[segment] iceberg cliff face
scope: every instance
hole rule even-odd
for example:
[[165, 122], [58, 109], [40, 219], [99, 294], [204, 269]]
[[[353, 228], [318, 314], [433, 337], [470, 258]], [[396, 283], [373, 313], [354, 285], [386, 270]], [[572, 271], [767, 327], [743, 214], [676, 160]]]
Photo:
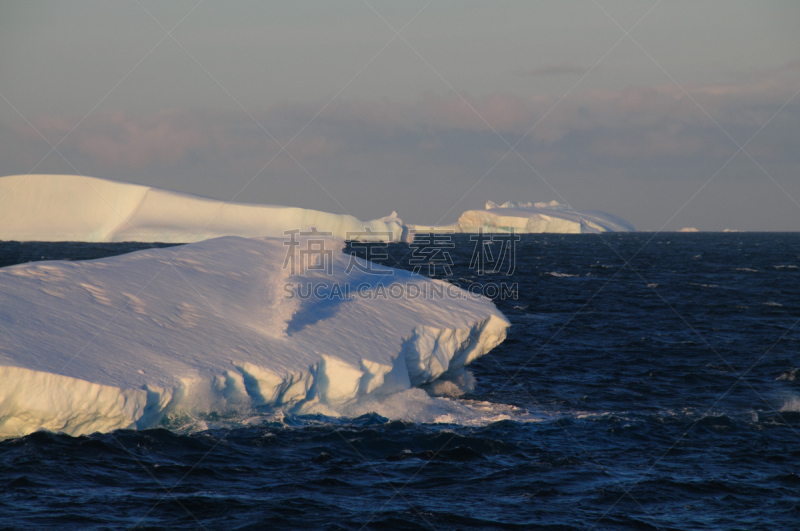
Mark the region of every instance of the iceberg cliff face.
[[[115, 242], [127, 241], [187, 243], [228, 235], [247, 237], [283, 237], [285, 230], [316, 228], [340, 238], [380, 241], [400, 241], [404, 235], [402, 221], [394, 214], [380, 220], [362, 221], [352, 216], [291, 207], [232, 203], [140, 185], [72, 175], [19, 175], [0, 178], [0, 240], [35, 241], [70, 241]], [[372, 231], [373, 235], [363, 235], [366, 229]]]
[[459, 219], [458, 224], [462, 232], [476, 232], [481, 229], [487, 232], [508, 232], [512, 230], [517, 233], [579, 233], [623, 232], [634, 231], [633, 227], [626, 221], [606, 213], [594, 211], [586, 211], [580, 212], [554, 201], [547, 203], [534, 203], [508, 202], [501, 205], [488, 201], [484, 210], [465, 211]]
[[[261, 405], [301, 412], [334, 409], [362, 396], [377, 396], [418, 386], [451, 375], [504, 340], [509, 323], [488, 298], [476, 298], [450, 284], [397, 270], [381, 277], [351, 268], [351, 258], [334, 245], [330, 257], [330, 270], [285, 268], [288, 248], [284, 239], [226, 237], [183, 246], [141, 251], [121, 256], [85, 262], [40, 262], [0, 268], [0, 437], [18, 436], [43, 428], [75, 435], [121, 428], [144, 428], [157, 425], [165, 414], [202, 406], [213, 411], [243, 405]], [[348, 295], [336, 297], [336, 289], [351, 286]], [[408, 296], [413, 293], [437, 293], [440, 297]], [[311, 285], [315, 296], [291, 296], [308, 292]], [[368, 263], [354, 258], [361, 267]]]

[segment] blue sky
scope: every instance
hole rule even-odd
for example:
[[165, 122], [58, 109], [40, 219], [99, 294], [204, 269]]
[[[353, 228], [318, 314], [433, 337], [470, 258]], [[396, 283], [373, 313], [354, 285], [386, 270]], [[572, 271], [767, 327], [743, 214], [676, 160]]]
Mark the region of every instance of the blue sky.
[[534, 2], [407, 1], [220, 2], [215, 0], [164, 3], [140, 2], [0, 2], [0, 173], [75, 173], [131, 181], [235, 201], [294, 205], [372, 218], [397, 210], [407, 223], [450, 223], [464, 210], [481, 207], [487, 200], [562, 201], [580, 209], [603, 210], [630, 220], [639, 230], [680, 229], [800, 230], [800, 31], [800, 4], [793, 2], [613, 2], [609, 0]]

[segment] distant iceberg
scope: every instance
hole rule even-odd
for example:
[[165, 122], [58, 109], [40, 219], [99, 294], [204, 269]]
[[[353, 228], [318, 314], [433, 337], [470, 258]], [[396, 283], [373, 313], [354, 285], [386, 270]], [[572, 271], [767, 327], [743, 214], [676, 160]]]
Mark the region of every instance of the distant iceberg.
[[[452, 225], [433, 227], [433, 231], [450, 231], [466, 233], [473, 233], [481, 231], [492, 233], [514, 232], [519, 233], [577, 233], [628, 232], [635, 230], [631, 224], [620, 218], [607, 213], [595, 211], [577, 211], [556, 201], [535, 203], [527, 202], [507, 202], [500, 205], [489, 200], [483, 210], [470, 210], [463, 213], [456, 224]], [[423, 226], [409, 226], [410, 231], [424, 231], [430, 228]]]
[[[396, 269], [376, 275], [366, 271], [371, 264], [341, 251], [342, 240], [328, 242], [326, 269], [300, 264], [295, 272], [288, 265], [286, 239], [225, 237], [182, 246], [148, 250], [93, 261], [29, 263], [0, 269], [0, 424], [0, 438], [18, 436], [43, 428], [75, 435], [124, 428], [145, 428], [158, 425], [165, 415], [200, 408], [211, 412], [254, 406], [331, 414], [360, 397], [382, 396], [450, 377], [456, 379], [463, 367], [504, 341], [509, 323], [489, 299], [469, 294], [454, 285]], [[302, 297], [302, 284], [314, 285], [314, 297]], [[301, 251], [311, 240], [298, 239]]]
[[308, 230], [313, 227], [343, 239], [382, 241], [401, 241], [403, 237], [403, 224], [396, 213], [378, 220], [362, 221], [350, 215], [336, 214], [294, 207], [233, 203], [145, 186], [90, 177], [71, 175], [19, 175], [0, 178], [0, 240], [118, 242], [122, 241], [188, 243], [222, 236], [263, 237], [283, 237], [285, 230]]

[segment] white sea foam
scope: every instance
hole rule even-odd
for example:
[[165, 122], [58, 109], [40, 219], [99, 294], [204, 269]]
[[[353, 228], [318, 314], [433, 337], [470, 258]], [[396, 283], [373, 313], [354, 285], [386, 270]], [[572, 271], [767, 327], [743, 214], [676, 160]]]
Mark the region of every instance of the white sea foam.
[[545, 274], [555, 277], [560, 278], [566, 278], [579, 277], [580, 275], [575, 274], [571, 274], [559, 272], [546, 272]]
[[310, 406], [303, 412], [289, 419], [283, 410], [261, 413], [250, 411], [237, 414], [198, 411], [192, 412], [172, 413], [164, 425], [171, 430], [179, 432], [196, 432], [221, 428], [237, 428], [245, 426], [262, 426], [274, 424], [303, 427], [341, 422], [346, 424], [363, 415], [376, 414], [391, 421], [399, 420], [411, 423], [468, 426], [479, 427], [506, 420], [517, 422], [540, 422], [552, 419], [551, 415], [539, 414], [516, 406], [494, 402], [431, 396], [422, 389], [411, 389], [390, 395], [362, 397], [346, 405], [335, 408], [317, 404]]
[[689, 283], [690, 285], [695, 286], [713, 289], [719, 288], [719, 286], [715, 284], [694, 283]]
[[467, 426], [480, 426], [504, 420], [512, 420], [520, 422], [536, 422], [544, 420], [545, 416], [531, 413], [521, 408], [509, 405], [484, 401], [457, 399], [431, 396], [421, 389], [411, 389], [391, 396], [373, 397], [366, 397], [343, 409], [341, 413], [349, 417], [354, 417], [369, 413], [376, 413], [389, 419], [420, 423], [457, 424]]

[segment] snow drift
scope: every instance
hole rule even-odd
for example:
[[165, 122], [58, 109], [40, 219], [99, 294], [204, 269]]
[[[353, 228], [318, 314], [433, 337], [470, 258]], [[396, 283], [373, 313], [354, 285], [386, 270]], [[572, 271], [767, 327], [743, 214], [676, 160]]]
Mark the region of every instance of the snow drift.
[[[259, 405], [300, 412], [333, 412], [361, 397], [383, 396], [451, 376], [504, 340], [509, 323], [488, 299], [472, 296], [453, 285], [394, 269], [379, 276], [364, 270], [368, 263], [342, 253], [340, 240], [329, 255], [330, 270], [300, 264], [296, 272], [286, 267], [288, 253], [285, 239], [225, 237], [182, 246], [141, 251], [111, 258], [79, 262], [38, 262], [0, 269], [0, 437], [19, 436], [42, 428], [74, 435], [123, 428], [144, 428], [157, 425], [166, 414], [203, 406], [210, 410]], [[302, 297], [303, 285], [313, 285], [314, 296]], [[335, 295], [344, 285], [353, 287], [342, 296]], [[310, 240], [299, 240], [300, 251]]]
[[[73, 175], [18, 175], [0, 178], [0, 240], [118, 242], [125, 241], [187, 243], [228, 235], [247, 237], [282, 237], [285, 230], [316, 228], [320, 231], [332, 232], [334, 236], [361, 240], [398, 241], [403, 237], [402, 221], [394, 214], [380, 220], [362, 221], [352, 216], [292, 207], [232, 203], [140, 185]], [[357, 235], [366, 229], [373, 231], [373, 235]]]
[[[459, 233], [475, 233], [481, 231], [488, 233], [504, 233], [513, 231], [518, 234], [527, 233], [577, 233], [625, 232], [634, 231], [633, 226], [626, 221], [610, 214], [596, 211], [578, 211], [554, 201], [547, 203], [537, 203], [507, 202], [501, 205], [488, 201], [485, 209], [465, 211], [456, 224], [446, 226], [434, 227], [434, 231], [451, 231]], [[429, 228], [422, 226], [409, 226], [410, 230], [424, 231]]]

